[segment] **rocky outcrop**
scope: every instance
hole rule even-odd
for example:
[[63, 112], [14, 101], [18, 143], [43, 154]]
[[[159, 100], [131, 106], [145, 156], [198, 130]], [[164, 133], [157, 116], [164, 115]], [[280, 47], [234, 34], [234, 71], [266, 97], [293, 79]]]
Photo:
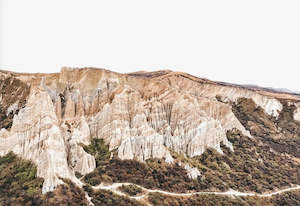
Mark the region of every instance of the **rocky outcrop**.
[[27, 97], [28, 97], [30, 88], [27, 84], [15, 78], [10, 75], [0, 73], [0, 128], [3, 128], [10, 129], [12, 125], [12, 122], [14, 115], [18, 113], [19, 109], [20, 109], [25, 106]]
[[[38, 167], [37, 175], [45, 179], [43, 186], [43, 193], [53, 190], [57, 185], [64, 183], [58, 178], [68, 178], [79, 184], [74, 174], [68, 163], [68, 155], [74, 153], [73, 148], [71, 144], [79, 134], [72, 136], [70, 140], [67, 138], [59, 124], [57, 117], [55, 113], [54, 106], [47, 92], [40, 87], [32, 89], [25, 107], [19, 111], [18, 115], [14, 116], [12, 127], [10, 131], [3, 129], [1, 130], [0, 143], [0, 151], [2, 156], [10, 151], [25, 158], [32, 160]], [[74, 155], [79, 163], [74, 166], [83, 173], [89, 172], [95, 168], [94, 158], [79, 149]], [[82, 169], [83, 164], [86, 168]]]
[[187, 164], [185, 164], [184, 168], [186, 169], [188, 177], [191, 179], [197, 179], [199, 175], [200, 176], [201, 175], [200, 171], [195, 167], [191, 167]]
[[297, 102], [296, 107], [297, 108], [294, 113], [294, 118], [295, 120], [300, 121], [300, 103], [298, 103]]
[[147, 100], [143, 99], [140, 93], [124, 87], [123, 91], [115, 95], [111, 103], [104, 106], [103, 109], [90, 119], [90, 124], [95, 125], [91, 131], [94, 136], [104, 138], [110, 145], [111, 149], [118, 148], [118, 154], [121, 159], [130, 159], [135, 158], [141, 160], [145, 160], [151, 158], [162, 158], [168, 155], [168, 149], [191, 156], [200, 155], [209, 147], [213, 147], [220, 151], [220, 144], [221, 142], [230, 147], [226, 137], [226, 130], [233, 128], [238, 128], [248, 135], [247, 132], [235, 117], [232, 112], [230, 106], [204, 98], [196, 97], [189, 95], [183, 95], [174, 91], [168, 91]]
[[276, 96], [281, 97], [273, 93], [268, 93], [264, 91], [256, 91], [235, 85], [231, 85], [222, 83], [213, 82], [208, 80], [202, 79], [197, 78], [183, 73], [178, 73], [176, 74], [171, 74], [160, 77], [163, 81], [167, 82], [170, 86], [186, 93], [189, 93], [195, 96], [205, 97], [211, 99], [220, 98], [224, 102], [234, 102], [241, 97], [253, 99], [256, 104], [264, 109], [266, 113], [273, 116], [278, 117], [279, 113], [282, 109], [281, 103], [277, 100]]
[[[80, 185], [74, 174], [78, 172], [84, 174], [91, 172], [96, 166], [94, 157], [84, 151], [80, 144], [89, 144], [91, 138], [103, 138], [111, 150], [117, 150], [116, 154], [121, 159], [136, 159], [142, 161], [152, 158], [163, 158], [171, 164], [173, 160], [169, 150], [191, 157], [202, 154], [207, 148], [214, 148], [222, 154], [220, 145], [223, 144], [233, 151], [233, 147], [226, 137], [226, 131], [236, 128], [246, 135], [250, 135], [233, 113], [231, 105], [241, 97], [250, 98], [267, 113], [277, 118], [282, 106], [278, 99], [283, 98], [298, 100], [294, 95], [280, 94], [263, 91], [256, 91], [241, 87], [227, 85], [203, 79], [197, 78], [187, 74], [168, 71], [149, 73], [120, 74], [104, 70], [87, 68], [83, 69], [77, 69], [63, 68], [59, 74], [18, 74], [4, 71], [0, 72], [2, 89], [8, 78], [12, 78], [19, 83], [16, 88], [17, 97], [22, 97], [19, 102], [15, 101], [5, 101], [9, 97], [0, 96], [2, 114], [12, 114], [10, 131], [2, 126], [0, 133], [0, 156], [12, 150], [17, 154], [36, 163], [38, 167], [38, 176], [45, 178], [43, 192], [49, 191], [61, 183], [60, 177], [68, 178]], [[191, 168], [187, 168], [192, 179], [199, 174]], [[297, 111], [294, 117], [298, 118]], [[23, 89], [22, 93], [18, 92]]]

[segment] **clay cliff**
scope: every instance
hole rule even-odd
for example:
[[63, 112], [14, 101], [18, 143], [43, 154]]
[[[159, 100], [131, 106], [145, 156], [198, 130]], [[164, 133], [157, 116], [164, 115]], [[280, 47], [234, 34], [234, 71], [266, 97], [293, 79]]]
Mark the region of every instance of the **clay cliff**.
[[[2, 156], [12, 151], [16, 154], [35, 163], [38, 169], [37, 175], [45, 180], [43, 184], [43, 193], [51, 191], [64, 182], [59, 178], [68, 178], [78, 185], [82, 184], [75, 175], [75, 171], [85, 176], [96, 168], [95, 158], [84, 150], [81, 144], [88, 145], [92, 138], [104, 139], [110, 150], [122, 160], [131, 159], [143, 162], [152, 158], [164, 159], [168, 163], [174, 162], [170, 153], [174, 152], [189, 157], [200, 155], [210, 147], [222, 154], [221, 144], [234, 151], [232, 144], [227, 138], [226, 132], [236, 128], [245, 136], [252, 138], [249, 128], [245, 128], [234, 112], [232, 107], [239, 99], [244, 98], [250, 99], [276, 122], [283, 107], [282, 99], [295, 107], [294, 119], [300, 121], [300, 97], [296, 95], [215, 82], [183, 73], [169, 71], [147, 72], [140, 72], [125, 74], [121, 74], [102, 69], [85, 68], [81, 69], [62, 68], [60, 73], [48, 74], [29, 74], [0, 71], [0, 127], [0, 155]], [[192, 179], [198, 176], [199, 171], [186, 164], [184, 167]]]

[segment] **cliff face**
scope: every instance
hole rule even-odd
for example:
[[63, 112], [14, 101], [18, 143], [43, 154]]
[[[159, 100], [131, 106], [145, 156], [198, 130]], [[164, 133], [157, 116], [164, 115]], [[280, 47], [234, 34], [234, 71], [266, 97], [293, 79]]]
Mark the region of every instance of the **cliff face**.
[[299, 120], [300, 107], [298, 102], [300, 98], [296, 96], [251, 89], [230, 85], [226, 85], [194, 77], [188, 74], [166, 71], [147, 73], [120, 74], [101, 69], [78, 69], [62, 68], [61, 72], [56, 74], [18, 74], [4, 71], [0, 72], [0, 83], [2, 90], [0, 97], [1, 110], [0, 155], [4, 155], [11, 151], [36, 163], [38, 170], [38, 176], [44, 178], [43, 193], [50, 191], [62, 182], [59, 177], [70, 179], [79, 185], [81, 184], [75, 176], [75, 171], [85, 175], [96, 168], [95, 158], [84, 151], [80, 144], [89, 144], [91, 138], [103, 138], [112, 150], [117, 150], [117, 154], [120, 159], [136, 159], [142, 161], [152, 158], [164, 158], [169, 164], [173, 161], [170, 150], [191, 157], [202, 154], [208, 148], [214, 148], [222, 154], [220, 144], [222, 143], [232, 150], [232, 146], [226, 136], [226, 132], [234, 128], [242, 131], [243, 135], [251, 136], [232, 112], [232, 104], [242, 97], [251, 99], [267, 113], [277, 119], [283, 107], [279, 99], [286, 99], [298, 108], [294, 114], [294, 119]]

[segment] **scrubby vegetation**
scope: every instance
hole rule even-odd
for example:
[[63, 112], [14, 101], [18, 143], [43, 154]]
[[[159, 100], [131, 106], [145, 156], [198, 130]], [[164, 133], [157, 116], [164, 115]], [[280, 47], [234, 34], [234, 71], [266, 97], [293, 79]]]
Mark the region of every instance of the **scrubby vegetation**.
[[117, 188], [122, 192], [130, 196], [135, 196], [142, 193], [144, 191], [139, 187], [135, 185], [131, 184], [129, 185], [122, 185], [121, 187]]
[[300, 159], [300, 122], [293, 120], [293, 114], [296, 108], [294, 105], [282, 100], [281, 102], [283, 106], [283, 108], [279, 115], [278, 120], [265, 113], [263, 109], [255, 104], [255, 103], [252, 99], [240, 98], [237, 102], [233, 104], [233, 111], [235, 115], [246, 129], [249, 130], [252, 135], [257, 137], [261, 137], [261, 139], [264, 143], [269, 145], [273, 149], [281, 153], [286, 153], [294, 156]]
[[75, 170], [75, 175], [79, 180], [82, 176], [83, 178], [83, 176], [80, 172], [76, 171]]
[[87, 174], [84, 178], [86, 182], [92, 185], [96, 185], [102, 182], [130, 182], [151, 189], [159, 188], [164, 190], [176, 192], [186, 192], [184, 191], [189, 190], [194, 186], [194, 182], [187, 177], [186, 171], [182, 167], [177, 164], [170, 165], [161, 160], [156, 159], [148, 160], [147, 164], [134, 160], [121, 160], [117, 158], [114, 158], [110, 160], [105, 169], [105, 171], [96, 170], [91, 173]]
[[[97, 169], [93, 178], [99, 182], [108, 180], [116, 182], [132, 182], [143, 186], [147, 188], [158, 188], [162, 190], [177, 192], [185, 192], [189, 190], [226, 190], [230, 188], [241, 191], [250, 191], [261, 192], [287, 186], [290, 184], [300, 184], [300, 170], [299, 165], [295, 164], [289, 157], [272, 152], [269, 147], [261, 143], [261, 141], [256, 139], [251, 139], [242, 135], [239, 131], [234, 130], [227, 133], [228, 138], [233, 144], [235, 151], [233, 152], [223, 146], [224, 156], [209, 148], [205, 153], [200, 156], [192, 158], [187, 158], [173, 152], [173, 157], [183, 162], [188, 162], [191, 166], [198, 167], [202, 174], [198, 179], [193, 181], [188, 178], [184, 169], [176, 163], [172, 165], [166, 163], [162, 160], [155, 159], [146, 161], [146, 164], [133, 160], [122, 160], [115, 158], [108, 160], [108, 152], [104, 152], [106, 161], [99, 157], [101, 170]], [[87, 205], [84, 192], [69, 180], [63, 179], [65, 185], [60, 185], [52, 192], [42, 195], [41, 191], [43, 180], [36, 177], [36, 166], [29, 161], [25, 161], [10, 153], [0, 159], [0, 205]], [[278, 205], [299, 205], [300, 197], [300, 191], [294, 191], [278, 195], [271, 198], [239, 197], [235, 199], [226, 196], [206, 195], [196, 195], [189, 198], [170, 197], [156, 193], [150, 193], [148, 199], [151, 204], [156, 205]], [[92, 197], [92, 202], [96, 205], [142, 205], [143, 203], [124, 197], [116, 195], [111, 192], [103, 190], [93, 190], [88, 183], [83, 189]], [[120, 187], [119, 189], [131, 196], [139, 194], [143, 190], [133, 185]], [[100, 142], [100, 147], [103, 148], [104, 142]], [[103, 154], [100, 150], [96, 155]]]
[[67, 205], [71, 206], [84, 205], [88, 205], [83, 191], [75, 185], [70, 180], [64, 179], [65, 185], [59, 185], [53, 192], [49, 192], [44, 195], [42, 193], [42, 189], [43, 179], [36, 176], [37, 169], [35, 165], [31, 162], [26, 160], [21, 159], [11, 152], [6, 155], [0, 158], [0, 205], [45, 205], [49, 205], [53, 206], [58, 205]]
[[300, 205], [300, 192], [298, 189], [297, 191], [289, 192], [270, 197], [255, 197], [257, 196], [238, 197], [234, 198], [229, 196], [215, 195], [195, 195], [188, 197], [178, 197], [163, 195], [159, 193], [150, 193], [148, 199], [148, 200], [152, 205], [157, 206], [201, 206], [255, 206], [289, 206], [294, 205], [292, 206]]
[[110, 159], [110, 153], [108, 147], [102, 139], [92, 139], [91, 144], [83, 147], [87, 152], [95, 156], [97, 164], [97, 168], [92, 172], [84, 176], [84, 181], [89, 184], [94, 186], [104, 182], [110, 183], [111, 182], [129, 182], [144, 186], [144, 187], [153, 189], [156, 188], [177, 192], [185, 192], [193, 187], [193, 182], [188, 177], [184, 168], [183, 168], [177, 164], [171, 165], [166, 163], [162, 160], [154, 159], [146, 161], [146, 164], [135, 160], [121, 160], [116, 157]]
[[95, 157], [96, 165], [96, 169], [92, 172], [84, 176], [84, 180], [85, 182], [94, 186], [99, 184], [103, 181], [105, 182], [109, 182], [111, 181], [109, 177], [105, 176], [105, 171], [106, 167], [109, 163], [109, 158], [110, 160], [111, 153], [109, 150], [109, 146], [105, 144], [104, 140], [102, 139], [93, 138], [90, 145], [81, 145], [86, 152], [94, 156]]
[[205, 153], [198, 157], [192, 158], [193, 162], [200, 170], [203, 175], [198, 179], [201, 189], [213, 189], [226, 190], [230, 188], [241, 191], [252, 191], [260, 193], [266, 191], [289, 186], [291, 184], [300, 184], [300, 165], [295, 163], [293, 160], [286, 156], [271, 151], [269, 147], [263, 144], [258, 140], [243, 136], [240, 131], [236, 130], [226, 132], [229, 140], [233, 144], [234, 152], [223, 146], [224, 156], [212, 149], [208, 149]]
[[268, 144], [275, 150], [282, 153], [286, 153], [295, 156], [295, 157], [300, 158], [300, 122], [293, 119], [293, 115], [296, 108], [294, 105], [290, 105], [286, 102], [285, 101], [281, 101], [283, 108], [278, 118], [278, 120], [276, 120], [277, 127], [281, 128], [280, 129], [282, 134], [280, 138], [273, 138], [268, 136], [261, 140]]
[[252, 191], [260, 193], [290, 186], [292, 184], [300, 184], [300, 165], [287, 156], [275, 152], [267, 145], [258, 139], [245, 136], [238, 130], [227, 131], [227, 137], [232, 144], [233, 144], [234, 152], [231, 151], [226, 147], [222, 145], [221, 147], [224, 153], [223, 155], [219, 153], [215, 150], [210, 148], [200, 156], [189, 158], [179, 154], [172, 152], [172, 156], [177, 160], [198, 168], [202, 175], [198, 179], [197, 185], [192, 189], [197, 190], [227, 191], [230, 188], [240, 191]]
[[129, 182], [141, 185], [147, 188], [154, 189], [159, 188], [163, 190], [175, 192], [184, 192], [193, 188], [195, 184], [192, 180], [188, 178], [186, 170], [177, 164], [168, 164], [161, 160], [156, 159], [148, 160], [146, 164], [133, 160], [128, 160], [112, 159], [106, 171], [106, 174], [111, 177], [114, 182]]
[[177, 192], [212, 190], [213, 191], [225, 191], [230, 188], [241, 191], [252, 191], [260, 193], [267, 191], [271, 191], [277, 188], [282, 188], [287, 187], [291, 184], [300, 184], [300, 166], [288, 157], [271, 151], [269, 147], [263, 144], [258, 140], [244, 136], [237, 130], [227, 132], [228, 139], [233, 143], [234, 153], [226, 147], [222, 145], [223, 155], [212, 149], [208, 149], [203, 155], [192, 158], [187, 158], [173, 153], [174, 158], [198, 168], [202, 175], [196, 180], [192, 180], [188, 178], [185, 170], [176, 163], [172, 165], [166, 163], [162, 160], [148, 160], [146, 164], [132, 160], [128, 160], [112, 159], [106, 169], [105, 174], [111, 178], [115, 182], [131, 182], [151, 189], [158, 188], [168, 191]]
[[42, 202], [42, 190], [43, 178], [37, 178], [36, 175], [37, 169], [35, 165], [29, 161], [23, 160], [11, 152], [6, 155], [0, 158], [0, 205], [40, 205]]
[[144, 204], [135, 200], [130, 199], [127, 197], [117, 195], [109, 191], [103, 190], [95, 190], [97, 191], [92, 190], [91, 192], [90, 190], [89, 196], [92, 197], [92, 200], [91, 200], [95, 206], [137, 206], [144, 206]]
[[[1, 98], [0, 105], [0, 128], [10, 129], [11, 128], [14, 114], [18, 114], [20, 108], [24, 107], [26, 103], [26, 98], [28, 97], [30, 90], [29, 86], [24, 83], [20, 80], [12, 77], [11, 77], [1, 80], [0, 81], [0, 94]], [[18, 100], [18, 102], [16, 110], [12, 111], [11, 112], [7, 114], [7, 109], [12, 105], [17, 102]]]
[[[292, 184], [300, 184], [300, 165], [287, 156], [272, 151], [269, 146], [258, 139], [245, 136], [238, 130], [227, 131], [227, 136], [229, 140], [233, 144], [234, 152], [231, 151], [226, 147], [222, 145], [223, 155], [212, 149], [207, 149], [207, 151], [200, 156], [189, 158], [183, 156], [172, 152], [173, 158], [179, 161], [198, 168], [202, 175], [195, 180], [189, 179], [185, 169], [177, 163], [171, 164], [164, 163], [164, 160], [154, 159], [148, 160], [144, 163], [134, 160], [121, 160], [115, 157], [108, 161], [107, 148], [104, 153], [106, 158], [105, 164], [101, 164], [101, 167], [84, 177], [84, 181], [92, 185], [97, 185], [103, 182], [130, 182], [151, 189], [159, 189], [174, 192], [199, 191], [225, 191], [231, 188], [240, 191], [252, 191], [260, 193], [290, 186]], [[103, 145], [98, 147], [103, 148]]]
[[83, 190], [77, 186], [71, 181], [68, 179], [63, 179], [63, 180], [65, 184], [59, 185], [54, 191], [46, 193], [43, 198], [44, 199], [43, 204], [44, 205], [48, 205], [55, 206], [53, 205], [78, 206], [84, 206], [88, 205], [88, 203], [85, 197], [85, 194]]
[[133, 200], [129, 198], [124, 196], [120, 196], [111, 192], [111, 191], [104, 190], [98, 189], [99, 190], [94, 190], [91, 186], [87, 184], [88, 185], [83, 186], [83, 188], [88, 194], [92, 199], [91, 198], [92, 203], [96, 206], [117, 206], [115, 205], [122, 206], [144, 206], [144, 204], [135, 200]]
[[121, 160], [116, 157], [109, 159], [110, 153], [103, 140], [93, 140], [91, 145], [84, 147], [87, 152], [96, 156], [97, 162], [97, 169], [84, 177], [84, 181], [92, 185], [97, 185], [103, 182], [130, 182], [151, 189], [159, 189], [174, 192], [201, 191], [225, 191], [231, 188], [240, 191], [250, 191], [261, 193], [287, 187], [293, 184], [300, 184], [300, 165], [287, 155], [282, 154], [281, 151], [298, 157], [299, 153], [295, 154], [299, 149], [298, 135], [297, 136], [300, 123], [292, 119], [292, 114], [295, 108], [283, 103], [284, 106], [282, 111], [277, 119], [266, 114], [262, 108], [256, 106], [252, 100], [241, 98], [237, 103], [233, 105], [233, 110], [235, 114], [244, 126], [250, 131], [254, 138], [249, 138], [237, 130], [227, 131], [228, 140], [233, 143], [234, 153], [222, 144], [223, 155], [212, 149], [209, 149], [200, 156], [189, 158], [171, 151], [174, 159], [178, 162], [188, 163], [190, 166], [197, 167], [202, 175], [195, 180], [189, 179], [184, 168], [177, 163], [171, 164], [164, 163], [164, 160], [153, 159], [149, 160], [144, 163], [134, 160]]
[[96, 167], [102, 169], [104, 169], [107, 164], [111, 154], [110, 155], [109, 147], [110, 146], [106, 145], [103, 139], [93, 138], [92, 137], [90, 145], [84, 145], [82, 144], [83, 149], [88, 153], [94, 156], [96, 161]]
[[159, 193], [150, 193], [148, 199], [149, 202], [154, 206], [239, 206], [245, 205], [250, 206], [258, 206], [265, 205], [266, 202], [261, 199], [258, 198], [254, 201], [248, 200], [244, 200], [247, 198], [241, 198], [235, 199], [227, 196], [215, 195], [195, 195], [187, 197], [178, 197], [163, 195]]
[[296, 191], [291, 191], [283, 193], [282, 194], [276, 195], [271, 198], [271, 202], [276, 206], [286, 206], [290, 205], [297, 206], [295, 205], [299, 206], [300, 204], [300, 190], [294, 190]]

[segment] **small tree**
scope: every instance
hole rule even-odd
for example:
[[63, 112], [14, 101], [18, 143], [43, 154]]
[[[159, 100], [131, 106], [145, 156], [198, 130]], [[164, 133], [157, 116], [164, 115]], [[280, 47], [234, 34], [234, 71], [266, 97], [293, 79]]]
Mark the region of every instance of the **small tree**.
[[104, 140], [103, 139], [93, 138], [91, 140], [91, 144], [89, 145], [82, 145], [83, 149], [88, 153], [94, 156], [95, 157], [96, 165], [97, 168], [104, 169], [104, 167], [108, 162], [110, 158], [110, 155], [109, 146], [105, 144]]

